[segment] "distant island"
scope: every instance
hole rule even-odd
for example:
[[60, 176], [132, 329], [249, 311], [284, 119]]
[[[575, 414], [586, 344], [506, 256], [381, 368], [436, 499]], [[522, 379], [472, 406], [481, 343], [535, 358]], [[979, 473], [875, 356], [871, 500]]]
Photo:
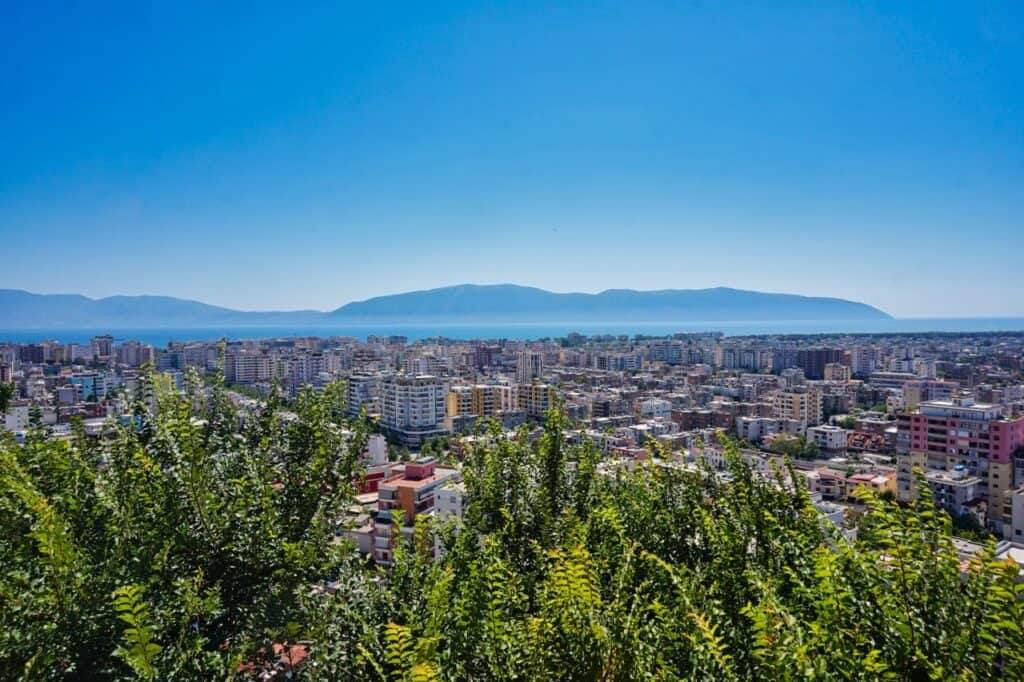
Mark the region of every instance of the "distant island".
[[161, 327], [236, 327], [394, 323], [423, 324], [589, 322], [648, 322], [804, 320], [865, 320], [892, 319], [888, 314], [867, 304], [842, 299], [759, 292], [722, 287], [703, 289], [640, 291], [619, 288], [598, 293], [556, 293], [537, 288], [507, 284], [495, 285], [462, 285], [384, 296], [347, 304], [332, 311], [240, 311], [184, 299], [161, 296], [117, 296], [95, 299], [79, 295], [46, 295], [17, 290], [0, 290], [0, 329], [68, 329], [90, 327], [126, 328]]

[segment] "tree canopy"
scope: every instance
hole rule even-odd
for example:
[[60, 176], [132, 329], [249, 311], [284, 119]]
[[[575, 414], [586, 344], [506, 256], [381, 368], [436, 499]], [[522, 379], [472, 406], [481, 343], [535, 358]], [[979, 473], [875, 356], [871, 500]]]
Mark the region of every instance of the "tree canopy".
[[953, 545], [949, 517], [937, 511], [926, 491], [912, 508], [864, 494], [867, 509], [852, 540], [824, 519], [786, 469], [767, 479], [751, 471], [728, 442], [729, 469], [725, 474], [672, 462], [668, 455], [631, 467], [605, 458], [591, 443], [568, 444], [565, 418], [554, 409], [539, 438], [503, 436], [496, 424], [464, 454], [465, 513], [462, 521], [420, 515], [411, 536], [397, 539], [394, 565], [385, 571], [363, 561], [353, 547], [340, 539], [367, 435], [361, 423], [344, 424], [342, 386], [301, 393], [285, 418], [273, 393], [256, 414], [239, 413], [216, 378], [206, 387], [193, 375], [182, 394], [164, 389], [144, 375], [132, 414], [98, 440], [77, 429], [72, 439], [56, 439], [36, 427], [21, 446], [6, 438], [0, 448], [0, 679], [221, 679], [253, 677], [263, 661], [294, 644], [304, 648], [294, 676], [320, 680], [567, 680], [1024, 679], [1024, 609], [1016, 564], [994, 560], [992, 548], [963, 566]]

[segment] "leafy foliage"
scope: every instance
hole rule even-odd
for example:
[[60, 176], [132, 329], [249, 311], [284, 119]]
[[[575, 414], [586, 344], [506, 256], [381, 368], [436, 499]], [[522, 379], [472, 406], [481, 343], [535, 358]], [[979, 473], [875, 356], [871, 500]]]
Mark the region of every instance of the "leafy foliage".
[[8, 382], [0, 382], [0, 416], [6, 413], [9, 407], [11, 401], [15, 395], [15, 384]]
[[125, 659], [140, 676], [146, 679], [153, 679], [156, 674], [154, 662], [162, 647], [154, 641], [154, 633], [150, 623], [149, 611], [142, 598], [142, 588], [138, 585], [126, 585], [114, 591], [114, 604], [119, 618], [128, 625], [123, 634], [127, 646], [119, 648], [115, 653]]
[[194, 375], [182, 395], [164, 389], [148, 375], [142, 377], [132, 419], [111, 425], [112, 435], [101, 440], [87, 438], [80, 427], [70, 440], [55, 440], [37, 428], [22, 446], [0, 442], [0, 678], [115, 677], [143, 676], [176, 679], [227, 677], [249, 654], [296, 622], [305, 622], [302, 597], [312, 584], [332, 576], [343, 559], [334, 541], [339, 511], [348, 498], [365, 434], [344, 435], [334, 419], [340, 407], [341, 387], [301, 395], [295, 405], [297, 420], [283, 420], [273, 395], [261, 411], [246, 416], [237, 412], [216, 380], [208, 388]]
[[[418, 517], [412, 535], [399, 534], [393, 565], [386, 573], [369, 565], [338, 539], [366, 436], [359, 423], [344, 431], [342, 386], [300, 394], [286, 415], [273, 393], [255, 414], [240, 414], [215, 378], [207, 387], [193, 375], [181, 395], [144, 375], [133, 415], [107, 438], [55, 440], [37, 429], [22, 446], [0, 442], [0, 679], [118, 678], [221, 679], [254, 675], [253, 661], [274, 642], [307, 642], [310, 657], [293, 672], [300, 678], [330, 680], [729, 680], [1024, 679], [1024, 592], [1015, 563], [995, 560], [993, 547], [963, 566], [951, 542], [951, 521], [924, 492], [918, 505], [904, 508], [866, 492], [856, 540], [849, 539], [820, 516], [790, 470], [782, 469], [766, 480], [745, 466], [733, 443], [726, 443], [728, 472], [673, 462], [669, 453], [652, 450], [658, 458], [628, 466], [605, 459], [591, 443], [569, 444], [564, 416], [554, 409], [542, 433], [503, 437], [498, 424], [481, 429], [463, 464], [466, 506], [463, 520]], [[331, 591], [312, 589], [333, 580]]]

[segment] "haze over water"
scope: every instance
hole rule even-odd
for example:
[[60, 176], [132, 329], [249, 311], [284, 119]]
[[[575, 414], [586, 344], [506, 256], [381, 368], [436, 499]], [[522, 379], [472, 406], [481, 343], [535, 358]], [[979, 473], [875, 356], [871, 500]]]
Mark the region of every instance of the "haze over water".
[[974, 332], [1024, 331], [1024, 317], [1001, 317], [997, 318], [905, 318], [866, 320], [830, 320], [643, 323], [638, 322], [561, 324], [554, 323], [362, 325], [269, 327], [113, 328], [0, 330], [0, 342], [30, 343], [45, 340], [55, 340], [65, 343], [87, 343], [92, 336], [110, 333], [119, 341], [133, 339], [161, 347], [172, 341], [205, 341], [223, 338], [237, 340], [295, 336], [353, 336], [361, 339], [369, 335], [402, 335], [412, 341], [439, 336], [456, 339], [533, 339], [549, 337], [563, 337], [572, 332], [588, 335], [615, 334], [660, 336], [683, 332], [721, 331], [728, 336], [779, 334]]

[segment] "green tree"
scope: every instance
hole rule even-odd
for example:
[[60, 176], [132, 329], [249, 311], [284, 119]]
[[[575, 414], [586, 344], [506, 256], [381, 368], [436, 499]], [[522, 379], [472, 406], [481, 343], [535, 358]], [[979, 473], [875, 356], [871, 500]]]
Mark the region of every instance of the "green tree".
[[554, 409], [540, 438], [526, 427], [508, 437], [494, 421], [480, 427], [462, 465], [465, 509], [462, 519], [418, 515], [410, 528], [393, 527], [394, 561], [385, 571], [367, 563], [340, 536], [368, 434], [366, 422], [343, 423], [343, 386], [299, 393], [286, 417], [274, 391], [255, 415], [238, 414], [217, 375], [204, 381], [192, 372], [182, 393], [165, 390], [143, 373], [131, 421], [99, 440], [86, 435], [79, 422], [67, 440], [35, 428], [21, 445], [0, 441], [0, 679], [214, 679], [259, 677], [275, 662], [274, 646], [309, 653], [293, 677], [318, 680], [731, 680], [1024, 679], [1024, 592], [1016, 563], [996, 559], [991, 539], [980, 555], [963, 564], [952, 541], [952, 519], [936, 507], [924, 482], [918, 502], [903, 507], [864, 489], [853, 540], [822, 518], [788, 462], [763, 475], [750, 470], [733, 441], [723, 439], [727, 472], [679, 464], [655, 444], [643, 463], [603, 456], [591, 443], [567, 440], [565, 417]]
[[15, 394], [15, 384], [8, 382], [0, 382], [0, 415], [1, 415], [6, 413]]

